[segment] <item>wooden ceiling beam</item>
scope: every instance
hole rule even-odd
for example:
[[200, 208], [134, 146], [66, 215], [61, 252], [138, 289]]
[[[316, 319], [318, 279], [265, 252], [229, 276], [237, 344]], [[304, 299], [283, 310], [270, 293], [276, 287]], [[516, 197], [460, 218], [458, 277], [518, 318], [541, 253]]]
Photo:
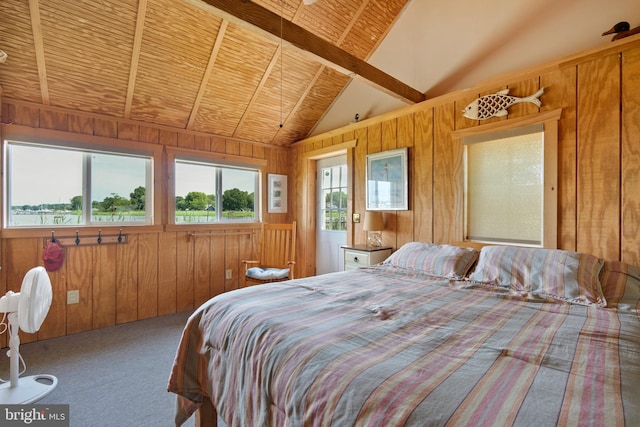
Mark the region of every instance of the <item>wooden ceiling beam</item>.
[[279, 43], [281, 38], [287, 45], [295, 47], [314, 60], [352, 78], [358, 78], [389, 94], [406, 102], [417, 103], [425, 100], [424, 94], [399, 80], [299, 26], [285, 19], [265, 8], [247, 0], [186, 0], [189, 2], [237, 25], [257, 33], [268, 39]]
[[196, 96], [186, 128], [187, 130], [191, 130], [194, 123], [208, 84], [223, 41], [228, 27], [228, 21], [223, 20], [220, 27], [210, 55], [208, 63], [201, 81], [200, 87]]
[[145, 19], [147, 7], [147, 0], [140, 0], [138, 6], [135, 31], [134, 40], [132, 50], [132, 55], [125, 101], [124, 118], [129, 119], [130, 117], [137, 74], [142, 43], [143, 33], [145, 23]]
[[46, 70], [43, 40], [39, 6], [39, 0], [29, 0], [29, 4], [30, 16], [32, 24], [32, 29], [38, 74], [41, 92], [42, 103], [45, 105], [50, 105], [50, 103], [47, 74]]

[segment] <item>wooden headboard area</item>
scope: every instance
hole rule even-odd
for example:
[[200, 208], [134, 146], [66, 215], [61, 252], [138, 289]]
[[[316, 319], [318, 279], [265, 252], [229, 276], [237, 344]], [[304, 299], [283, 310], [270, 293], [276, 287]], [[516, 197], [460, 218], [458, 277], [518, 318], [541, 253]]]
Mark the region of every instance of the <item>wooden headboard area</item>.
[[474, 241], [465, 240], [463, 241], [455, 241], [451, 243], [453, 245], [465, 248], [472, 248], [477, 250], [480, 251], [483, 247], [492, 245], [493, 244], [476, 242]]

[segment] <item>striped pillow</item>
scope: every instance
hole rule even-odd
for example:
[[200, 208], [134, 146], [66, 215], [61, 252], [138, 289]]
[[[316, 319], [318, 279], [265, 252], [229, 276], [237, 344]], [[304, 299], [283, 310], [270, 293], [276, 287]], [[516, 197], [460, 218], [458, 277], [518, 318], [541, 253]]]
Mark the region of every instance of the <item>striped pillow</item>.
[[600, 275], [600, 281], [602, 286], [603, 294], [607, 302], [607, 307], [613, 308], [625, 306], [632, 309], [640, 308], [640, 268], [632, 265], [617, 261], [606, 260]]
[[507, 287], [516, 292], [529, 293], [580, 304], [587, 305], [606, 306], [606, 300], [603, 294], [599, 279], [599, 274], [603, 265], [603, 261], [592, 255], [574, 252], [559, 250], [524, 248], [505, 246], [488, 246], [481, 249], [478, 265], [470, 276], [471, 281], [484, 283], [502, 287]]
[[411, 242], [404, 245], [400, 248], [384, 261], [384, 264], [418, 271], [429, 275], [454, 279], [462, 279], [467, 273], [470, 267], [474, 264], [478, 257], [478, 251], [470, 248], [465, 248], [449, 245], [442, 245], [420, 242]]

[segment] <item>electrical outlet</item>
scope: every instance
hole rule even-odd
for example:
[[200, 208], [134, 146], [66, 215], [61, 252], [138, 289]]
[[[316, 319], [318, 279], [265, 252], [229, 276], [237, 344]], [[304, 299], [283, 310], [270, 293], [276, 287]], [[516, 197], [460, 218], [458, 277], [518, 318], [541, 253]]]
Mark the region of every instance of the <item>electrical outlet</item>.
[[225, 272], [225, 278], [228, 279], [232, 279], [232, 271], [231, 269], [227, 269]]
[[79, 302], [79, 290], [73, 290], [67, 292], [67, 304], [78, 304]]

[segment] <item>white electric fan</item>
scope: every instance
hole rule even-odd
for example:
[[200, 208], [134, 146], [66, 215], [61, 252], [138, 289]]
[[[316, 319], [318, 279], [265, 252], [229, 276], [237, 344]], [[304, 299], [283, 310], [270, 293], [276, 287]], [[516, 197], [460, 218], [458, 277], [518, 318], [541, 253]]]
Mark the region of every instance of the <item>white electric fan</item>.
[[19, 328], [28, 333], [37, 332], [45, 319], [52, 301], [52, 291], [50, 279], [44, 267], [39, 266], [28, 271], [23, 280], [20, 292], [16, 293], [10, 291], [0, 299], [0, 313], [8, 313], [9, 351], [10, 363], [10, 381], [0, 384], [0, 404], [28, 404], [37, 401], [52, 391], [57, 386], [57, 378], [47, 374], [24, 377], [20, 378], [19, 367], [20, 356], [19, 351], [20, 340], [18, 334]]

